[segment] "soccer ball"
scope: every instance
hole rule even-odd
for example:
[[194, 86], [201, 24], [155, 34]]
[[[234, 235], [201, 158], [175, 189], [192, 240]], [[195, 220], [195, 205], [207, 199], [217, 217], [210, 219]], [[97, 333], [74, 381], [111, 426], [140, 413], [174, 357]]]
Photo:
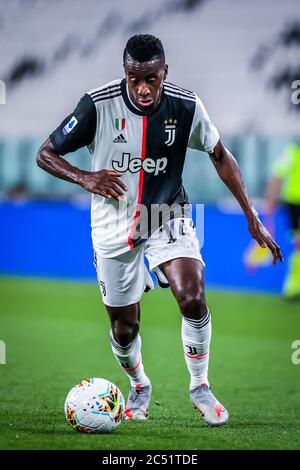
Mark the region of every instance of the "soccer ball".
[[125, 404], [123, 396], [120, 390], [111, 382], [102, 378], [87, 378], [76, 385], [70, 390], [67, 396], [64, 407], [66, 417], [68, 422], [76, 431], [86, 433], [109, 433], [115, 430], [121, 423], [125, 415]]

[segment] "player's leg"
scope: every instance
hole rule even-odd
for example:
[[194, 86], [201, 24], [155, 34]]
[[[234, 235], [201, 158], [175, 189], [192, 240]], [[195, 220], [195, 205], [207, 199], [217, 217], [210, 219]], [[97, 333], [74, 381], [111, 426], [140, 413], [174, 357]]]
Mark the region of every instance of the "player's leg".
[[127, 419], [136, 419], [143, 420], [148, 418], [149, 414], [149, 405], [152, 389], [150, 381], [145, 373], [142, 359], [141, 348], [142, 342], [139, 334], [140, 320], [140, 304], [136, 303], [131, 305], [120, 307], [110, 307], [105, 305], [111, 321], [110, 340], [113, 353], [119, 364], [130, 380], [130, 389], [125, 411]]
[[[169, 221], [165, 230], [159, 230], [146, 242], [145, 251], [151, 270], [156, 273], [161, 284], [169, 284], [177, 300], [182, 316], [182, 336], [185, 358], [191, 378], [190, 385], [190, 396], [192, 401], [202, 414], [206, 422], [212, 425], [223, 425], [228, 419], [228, 412], [218, 401], [211, 392], [207, 378], [210, 342], [211, 338], [211, 320], [209, 311], [205, 300], [203, 271], [204, 265], [200, 252], [196, 231], [192, 220], [188, 217], [180, 217]], [[165, 231], [167, 236], [164, 236]]]
[[130, 390], [126, 410], [127, 417], [133, 419], [146, 419], [148, 415], [148, 409], [151, 393], [151, 382], [145, 373], [141, 353], [141, 338], [139, 334], [140, 322], [140, 309], [139, 300], [145, 288], [144, 267], [143, 253], [140, 249], [132, 252], [126, 253], [115, 258], [104, 258], [98, 255], [95, 263], [103, 300], [111, 322], [110, 340], [113, 353], [120, 366], [130, 380]]
[[204, 384], [209, 386], [208, 379], [208, 374], [209, 352], [211, 337], [211, 323], [210, 314], [205, 299], [203, 273], [203, 266], [200, 260], [189, 258], [177, 258], [166, 262], [159, 266], [167, 280], [176, 299], [182, 315], [182, 338], [185, 358], [191, 378], [190, 385], [191, 389]]
[[182, 314], [182, 339], [186, 363], [191, 377], [190, 384], [190, 397], [192, 402], [199, 410], [207, 423], [214, 426], [222, 425], [226, 423], [229, 415], [227, 411], [215, 397], [210, 390], [208, 379], [208, 374], [209, 352], [211, 337], [211, 322], [210, 313], [205, 300], [203, 268], [203, 264], [199, 259], [189, 258], [176, 258], [163, 263], [159, 267], [167, 280], [177, 301], [179, 307]]

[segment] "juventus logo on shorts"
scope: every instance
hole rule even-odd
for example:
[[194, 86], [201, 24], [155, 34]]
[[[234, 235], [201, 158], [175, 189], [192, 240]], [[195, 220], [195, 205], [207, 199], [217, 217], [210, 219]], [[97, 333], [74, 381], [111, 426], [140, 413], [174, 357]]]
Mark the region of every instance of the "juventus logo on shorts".
[[103, 296], [106, 296], [106, 289], [104, 281], [99, 280], [101, 281], [99, 281], [100, 287], [102, 291]]
[[175, 140], [175, 136], [177, 120], [176, 119], [174, 120], [170, 119], [164, 121], [165, 127], [165, 131], [167, 135], [167, 139], [164, 143], [168, 146], [174, 145], [173, 144]]

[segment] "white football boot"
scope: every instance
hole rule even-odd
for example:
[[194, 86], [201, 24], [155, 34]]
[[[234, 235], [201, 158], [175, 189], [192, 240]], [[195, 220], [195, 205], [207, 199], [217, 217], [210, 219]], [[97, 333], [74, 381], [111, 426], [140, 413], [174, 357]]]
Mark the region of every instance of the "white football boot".
[[152, 387], [150, 383], [148, 386], [142, 387], [139, 384], [134, 387], [131, 387], [129, 393], [125, 412], [126, 418], [124, 419], [131, 420], [144, 420], [148, 419], [149, 415], [149, 404], [152, 391]]
[[196, 409], [198, 409], [204, 420], [211, 426], [220, 426], [225, 425], [229, 418], [229, 413], [225, 408], [215, 397], [211, 391], [209, 385], [203, 384], [200, 386], [195, 388], [190, 391], [190, 398]]

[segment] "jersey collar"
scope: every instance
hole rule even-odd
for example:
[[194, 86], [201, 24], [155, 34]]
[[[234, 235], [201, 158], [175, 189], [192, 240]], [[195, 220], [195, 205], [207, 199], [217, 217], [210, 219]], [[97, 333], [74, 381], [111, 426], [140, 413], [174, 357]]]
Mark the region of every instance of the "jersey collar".
[[162, 93], [161, 100], [158, 106], [153, 110], [148, 112], [140, 110], [133, 104], [129, 97], [127, 90], [127, 85], [125, 77], [121, 82], [121, 90], [122, 96], [127, 107], [135, 114], [142, 116], [154, 115], [155, 114], [160, 110], [163, 105], [165, 101], [164, 89], [163, 88]]

